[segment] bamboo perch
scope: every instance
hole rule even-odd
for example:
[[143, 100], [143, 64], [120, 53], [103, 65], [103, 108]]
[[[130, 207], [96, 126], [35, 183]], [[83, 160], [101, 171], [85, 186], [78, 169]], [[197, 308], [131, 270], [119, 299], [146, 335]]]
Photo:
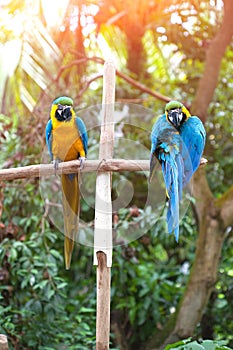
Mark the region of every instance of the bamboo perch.
[[0, 350], [6, 350], [10, 349], [8, 347], [8, 343], [6, 335], [2, 334], [0, 334]]
[[95, 213], [94, 248], [94, 265], [97, 265], [97, 299], [96, 322], [96, 350], [109, 350], [110, 320], [110, 300], [111, 278], [112, 252], [112, 201], [111, 197], [112, 175], [110, 171], [100, 172], [100, 167], [104, 159], [110, 159], [113, 157], [114, 141], [114, 113], [115, 91], [115, 67], [111, 61], [106, 61], [104, 66], [103, 81], [102, 116], [99, 153], [99, 160], [101, 161], [96, 178], [96, 190]]
[[[105, 159], [101, 160], [86, 160], [84, 167], [83, 172], [104, 172], [109, 171], [113, 172], [130, 171], [149, 171], [149, 160], [136, 160], [114, 159]], [[42, 176], [50, 176], [55, 174], [54, 168], [54, 164], [40, 164], [38, 165], [32, 165], [21, 167], [2, 169], [0, 169], [0, 181], [5, 180], [13, 180], [27, 178], [34, 178]], [[65, 174], [76, 173], [79, 171], [79, 167], [80, 163], [78, 159], [73, 161], [65, 162], [60, 163], [56, 174], [60, 175], [61, 173]], [[205, 158], [201, 158], [200, 166], [205, 166], [208, 162]]]

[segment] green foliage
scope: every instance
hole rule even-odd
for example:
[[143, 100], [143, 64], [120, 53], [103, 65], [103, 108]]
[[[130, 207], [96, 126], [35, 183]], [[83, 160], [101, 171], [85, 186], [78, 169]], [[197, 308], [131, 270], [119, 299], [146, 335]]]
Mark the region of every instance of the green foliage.
[[8, 116], [1, 114], [0, 115], [0, 144], [2, 152], [0, 154], [0, 164], [2, 165], [7, 159], [8, 158], [12, 158], [17, 152], [17, 151], [19, 144], [19, 139], [16, 132], [17, 128], [17, 120], [14, 116], [11, 118]]
[[[148, 209], [146, 213], [142, 213], [144, 225], [147, 221], [154, 222], [150, 231], [138, 240], [133, 242], [129, 245], [115, 248], [114, 254], [112, 274], [112, 309], [115, 310], [117, 317], [124, 326], [126, 339], [128, 334], [132, 334], [127, 342], [132, 346], [132, 349], [136, 347], [139, 341], [142, 342], [149, 338], [151, 334], [151, 329], [161, 329], [168, 322], [168, 317], [176, 311], [187, 281], [189, 269], [189, 261], [193, 260], [195, 246], [191, 241], [191, 237], [194, 227], [194, 222], [188, 217], [184, 217], [184, 223], [181, 229], [182, 233], [179, 244], [179, 250], [176, 249], [176, 244], [173, 236], [169, 236], [166, 232], [164, 217], [157, 216], [156, 212], [152, 212]], [[119, 212], [119, 221], [128, 221], [129, 224], [135, 221], [137, 221], [138, 217], [132, 217], [130, 213], [130, 209], [125, 209]]]
[[186, 350], [225, 350], [232, 349], [224, 345], [227, 343], [223, 341], [222, 341], [202, 340], [204, 341], [192, 341], [190, 337], [189, 339], [183, 340], [173, 344], [167, 345], [164, 350], [171, 350], [175, 349]]
[[[7, 238], [2, 242], [0, 254], [1, 264], [4, 268], [5, 275], [5, 283], [0, 287], [1, 293], [2, 305], [0, 311], [2, 321], [0, 331], [7, 334], [10, 338], [12, 344], [17, 343], [25, 349], [47, 349], [48, 343], [52, 349], [60, 349], [60, 345], [66, 346], [70, 349], [90, 349], [94, 344], [95, 314], [95, 308], [94, 301], [83, 300], [84, 293], [82, 284], [79, 285], [76, 298], [72, 295], [74, 291], [69, 290], [73, 287], [67, 282], [67, 276], [61, 276], [60, 272], [63, 267], [63, 258], [56, 247], [59, 236], [46, 228], [43, 233], [39, 232], [32, 233], [28, 239], [22, 240], [15, 240]], [[87, 290], [84, 297], [88, 297]]]
[[232, 159], [233, 145], [232, 141], [233, 129], [233, 122], [232, 118], [233, 108], [233, 103], [230, 97], [230, 93], [233, 83], [231, 69], [227, 63], [233, 57], [232, 52], [232, 44], [227, 51], [222, 63], [223, 68], [215, 94], [215, 100], [210, 104], [209, 113], [211, 117], [207, 122], [206, 126], [208, 133], [208, 140], [205, 152], [209, 162], [207, 169], [208, 179], [211, 188], [217, 197], [218, 197], [228, 189], [232, 184], [232, 179], [233, 163]]

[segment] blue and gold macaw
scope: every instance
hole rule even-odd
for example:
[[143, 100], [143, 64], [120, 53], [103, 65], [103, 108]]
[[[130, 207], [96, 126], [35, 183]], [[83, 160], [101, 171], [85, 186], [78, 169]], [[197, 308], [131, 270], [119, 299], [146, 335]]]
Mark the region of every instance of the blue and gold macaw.
[[[76, 116], [73, 107], [73, 100], [65, 95], [54, 100], [51, 107], [49, 120], [46, 127], [46, 142], [49, 152], [51, 158], [54, 163], [55, 171], [58, 167], [58, 163], [62, 161], [68, 161], [78, 159], [80, 160], [80, 168], [82, 168], [87, 155], [88, 139], [86, 128], [84, 122], [80, 118]], [[64, 222], [64, 232], [65, 236], [64, 247], [65, 263], [66, 269], [70, 269], [71, 258], [75, 240], [78, 230], [80, 204], [79, 183], [79, 178], [78, 174], [62, 174], [61, 176]]]
[[166, 198], [168, 202], [167, 219], [168, 233], [174, 232], [175, 238], [178, 243], [179, 236], [179, 202], [182, 198], [182, 188], [188, 184], [192, 176], [199, 166], [201, 157], [204, 149], [206, 134], [204, 127], [200, 119], [196, 116], [192, 116], [185, 106], [181, 103], [177, 101], [170, 101], [165, 108], [165, 113], [157, 121], [153, 127], [151, 135], [150, 179], [152, 178], [157, 158], [161, 166], [166, 189]]

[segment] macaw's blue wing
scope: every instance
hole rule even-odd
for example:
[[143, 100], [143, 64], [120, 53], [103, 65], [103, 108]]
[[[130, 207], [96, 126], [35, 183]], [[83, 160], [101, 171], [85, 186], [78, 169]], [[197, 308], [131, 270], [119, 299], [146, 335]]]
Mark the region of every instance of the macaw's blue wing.
[[52, 148], [52, 120], [50, 119], [47, 124], [46, 127], [45, 133], [46, 139], [46, 143], [49, 153], [51, 160], [53, 159]]
[[88, 137], [86, 127], [82, 119], [78, 117], [75, 118], [76, 125], [79, 131], [82, 141], [85, 153], [87, 156], [88, 146]]
[[158, 155], [159, 145], [162, 141], [165, 141], [165, 134], [167, 133], [168, 134], [169, 133], [169, 129], [174, 130], [174, 128], [167, 123], [165, 115], [163, 115], [158, 118], [152, 129], [151, 136], [151, 143], [150, 164], [150, 169], [149, 180], [150, 182], [152, 178], [154, 173], [157, 162]]
[[184, 173], [185, 177], [184, 184], [185, 185], [189, 182], [192, 176], [199, 166], [201, 158], [204, 148], [205, 144], [206, 134], [204, 127], [200, 119], [195, 116], [191, 116], [181, 127], [180, 135], [185, 146], [182, 151], [182, 156], [184, 160], [184, 168], [185, 166]]
[[149, 178], [149, 182], [151, 182], [152, 178], [153, 177], [157, 162], [156, 154], [156, 150], [158, 143], [158, 134], [156, 126], [157, 126], [158, 122], [156, 124], [155, 122], [153, 129], [152, 128], [151, 139], [151, 145], [150, 162], [150, 169]]

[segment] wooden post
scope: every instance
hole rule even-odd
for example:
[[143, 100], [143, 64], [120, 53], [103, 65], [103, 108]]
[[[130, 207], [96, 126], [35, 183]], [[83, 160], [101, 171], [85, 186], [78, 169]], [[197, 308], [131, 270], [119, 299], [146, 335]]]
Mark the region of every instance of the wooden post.
[[[111, 172], [98, 172], [96, 181], [95, 223], [94, 242], [94, 264], [97, 265], [97, 298], [96, 321], [96, 350], [109, 350], [110, 319], [110, 294], [111, 276], [112, 254], [112, 210], [111, 191], [112, 181]], [[102, 118], [100, 141], [99, 158], [100, 162], [112, 158], [113, 154], [114, 138], [114, 117], [115, 85], [115, 69], [112, 61], [106, 61], [104, 68], [103, 83]]]
[[8, 343], [6, 335], [0, 334], [0, 350], [6, 350], [10, 349], [8, 347]]

